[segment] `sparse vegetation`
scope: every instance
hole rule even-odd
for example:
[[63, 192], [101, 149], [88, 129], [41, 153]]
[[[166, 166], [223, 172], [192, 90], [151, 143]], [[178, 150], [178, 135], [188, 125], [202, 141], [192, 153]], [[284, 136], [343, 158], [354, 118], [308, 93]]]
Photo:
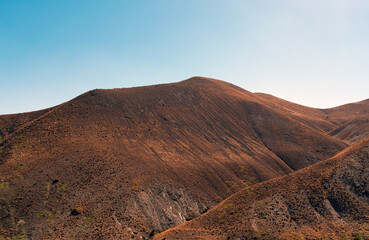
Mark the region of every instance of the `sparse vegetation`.
[[237, 192], [238, 191], [242, 189], [250, 193], [251, 193], [252, 189], [252, 184], [255, 183], [255, 179], [254, 177], [250, 177], [250, 175], [248, 174], [246, 166], [239, 166], [239, 172], [241, 180], [241, 183], [239, 183], [235, 181], [226, 181], [226, 185], [227, 184], [229, 188], [228, 192], [231, 193]]
[[136, 116], [131, 115], [127, 115], [124, 117], [128, 119], [134, 124], [138, 124], [138, 120]]
[[134, 191], [140, 191], [142, 183], [142, 180], [140, 179], [135, 179], [132, 181], [131, 190]]
[[10, 161], [16, 173], [14, 178], [10, 179], [6, 179], [2, 176], [0, 176], [0, 205], [1, 206], [0, 212], [3, 211], [7, 217], [3, 220], [1, 224], [0, 229], [8, 229], [6, 236], [6, 239], [26, 239], [26, 232], [24, 226], [26, 223], [19, 215], [17, 205], [20, 200], [23, 199], [22, 194], [20, 191], [20, 187], [24, 179], [23, 173], [25, 166], [23, 162], [25, 155], [30, 152], [32, 148], [32, 143], [24, 136], [20, 136], [17, 140], [21, 142], [17, 145], [13, 146], [14, 152], [12, 159]]
[[3, 148], [2, 143], [3, 145], [3, 139], [1, 135], [0, 137], [0, 155], [2, 152]]
[[352, 238], [353, 236], [353, 240], [366, 240], [364, 238], [364, 234], [362, 233], [357, 233], [353, 234]]
[[[33, 145], [26, 136], [21, 136], [17, 139], [19, 143], [13, 146], [13, 155], [9, 162], [14, 169], [15, 175], [12, 179], [0, 179], [0, 206], [2, 206], [0, 210], [4, 212], [7, 217], [1, 222], [0, 231], [7, 229], [5, 236], [1, 236], [6, 240], [19, 239], [27, 239], [25, 227], [27, 223], [24, 219], [21, 218], [18, 207], [19, 201], [23, 199], [23, 194], [21, 187], [24, 183], [24, 177], [26, 164], [24, 164], [25, 159], [32, 149]], [[57, 211], [57, 207], [63, 195], [63, 193], [66, 187], [66, 184], [58, 184], [60, 180], [56, 181], [44, 183], [44, 191], [41, 198], [42, 208], [35, 217], [40, 220], [45, 220], [46, 224], [50, 225], [53, 220], [53, 216]], [[55, 183], [59, 185], [51, 193], [52, 187]]]
[[86, 223], [91, 224], [92, 223], [94, 218], [95, 218], [95, 214], [93, 214], [89, 216], [84, 218], [86, 222]]
[[82, 213], [82, 209], [80, 208], [74, 208], [73, 210], [72, 208], [71, 214], [72, 216], [76, 216], [81, 214]]
[[152, 229], [150, 233], [149, 234], [149, 238], [152, 238], [154, 236], [157, 231], [156, 229]]

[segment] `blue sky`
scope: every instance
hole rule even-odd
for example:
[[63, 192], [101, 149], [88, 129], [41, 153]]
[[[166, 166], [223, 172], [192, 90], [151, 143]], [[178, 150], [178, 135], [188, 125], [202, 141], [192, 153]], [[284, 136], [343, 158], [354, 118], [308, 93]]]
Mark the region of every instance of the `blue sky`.
[[250, 91], [267, 93], [308, 106], [324, 108], [369, 98], [369, 1], [363, 0], [257, 0], [104, 0], [63, 0], [59, 1], [41, 0], [0, 0], [0, 114], [22, 112], [47, 108], [64, 102], [86, 91], [97, 88], [119, 88], [180, 81], [193, 76], [203, 76], [221, 79], [235, 84]]

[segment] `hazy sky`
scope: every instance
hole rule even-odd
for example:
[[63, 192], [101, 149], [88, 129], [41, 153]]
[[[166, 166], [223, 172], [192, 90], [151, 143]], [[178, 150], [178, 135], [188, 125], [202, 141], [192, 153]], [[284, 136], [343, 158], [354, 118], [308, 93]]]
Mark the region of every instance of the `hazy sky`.
[[369, 98], [369, 1], [365, 0], [182, 0], [27, 0], [0, 0], [0, 114], [30, 111], [57, 105], [89, 90], [97, 88], [119, 88], [180, 81], [193, 76], [204, 76], [225, 80], [253, 92], [264, 92], [308, 106], [325, 108]]

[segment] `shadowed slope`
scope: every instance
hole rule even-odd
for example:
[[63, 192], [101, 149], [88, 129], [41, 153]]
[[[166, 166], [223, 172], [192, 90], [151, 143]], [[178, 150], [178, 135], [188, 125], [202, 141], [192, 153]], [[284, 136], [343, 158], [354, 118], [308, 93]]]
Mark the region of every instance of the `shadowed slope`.
[[360, 141], [360, 140], [369, 136], [369, 114], [365, 114], [367, 115], [362, 115], [346, 123], [341, 126], [330, 132], [331, 135], [339, 139], [346, 141], [350, 143]]
[[328, 132], [340, 127], [344, 124], [356, 118], [360, 117], [369, 113], [369, 99], [354, 103], [347, 104], [340, 106], [332, 108], [326, 109], [320, 109], [312, 108], [293, 103], [276, 97], [268, 94], [260, 93], [254, 94], [257, 96], [267, 105], [285, 112], [289, 114], [299, 121], [304, 123], [318, 130]]
[[369, 128], [368, 120], [369, 118], [369, 100], [366, 100], [354, 103], [347, 104], [333, 108], [327, 109], [319, 109], [311, 108], [300, 105], [263, 93], [255, 93], [262, 100], [264, 104], [288, 114], [295, 119], [313, 128], [327, 133], [339, 139], [350, 143], [358, 141], [368, 136]]
[[[177, 225], [207, 210], [220, 200], [230, 195], [241, 182], [242, 175], [239, 171], [239, 166], [245, 166], [248, 175], [254, 177], [258, 182], [277, 177], [319, 161], [345, 148], [346, 144], [299, 121], [285, 111], [273, 108], [252, 93], [225, 82], [203, 78], [193, 78], [179, 83], [124, 89], [90, 91], [49, 111], [39, 112], [13, 127], [12, 131], [4, 130], [15, 124], [6, 116], [0, 116], [0, 126], [5, 141], [2, 145], [4, 150], [1, 156], [0, 180], [18, 183], [12, 188], [19, 197], [14, 203], [18, 218], [27, 221], [25, 226], [31, 238], [52, 237], [70, 238], [75, 237], [100, 239], [123, 238], [134, 236], [148, 237], [153, 228], [161, 230]], [[1, 221], [5, 223], [5, 235], [12, 232], [9, 215], [2, 212]], [[25, 119], [25, 114], [9, 116], [13, 119]], [[85, 223], [92, 215], [94, 219], [90, 225]]]
[[255, 95], [259, 97], [265, 104], [269, 106], [284, 112], [292, 116], [297, 120], [306, 124], [318, 130], [326, 132], [332, 130], [337, 127], [337, 123], [327, 120], [329, 115], [323, 111], [325, 110], [320, 109], [312, 108], [293, 103], [276, 97], [268, 94], [260, 93], [255, 93]]
[[369, 138], [366, 139], [332, 158], [286, 176], [255, 185], [251, 190], [245, 189], [235, 194], [205, 214], [191, 221], [158, 235], [153, 239], [255, 239], [339, 239], [343, 238], [364, 239], [369, 239]]

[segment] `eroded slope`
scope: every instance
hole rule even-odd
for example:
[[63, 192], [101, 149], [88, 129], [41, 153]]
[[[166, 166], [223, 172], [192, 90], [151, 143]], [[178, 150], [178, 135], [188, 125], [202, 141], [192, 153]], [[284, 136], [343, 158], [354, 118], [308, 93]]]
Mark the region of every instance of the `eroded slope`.
[[351, 143], [359, 141], [369, 136], [369, 114], [365, 114], [367, 115], [361, 115], [346, 123], [330, 132], [331, 135], [337, 138], [348, 142]]
[[367, 239], [369, 235], [368, 227], [369, 223], [369, 137], [332, 158], [283, 177], [275, 179], [256, 185], [252, 188], [243, 190], [235, 194], [205, 214], [191, 221], [158, 235], [153, 239], [255, 239], [340, 239], [344, 238], [359, 239]]

